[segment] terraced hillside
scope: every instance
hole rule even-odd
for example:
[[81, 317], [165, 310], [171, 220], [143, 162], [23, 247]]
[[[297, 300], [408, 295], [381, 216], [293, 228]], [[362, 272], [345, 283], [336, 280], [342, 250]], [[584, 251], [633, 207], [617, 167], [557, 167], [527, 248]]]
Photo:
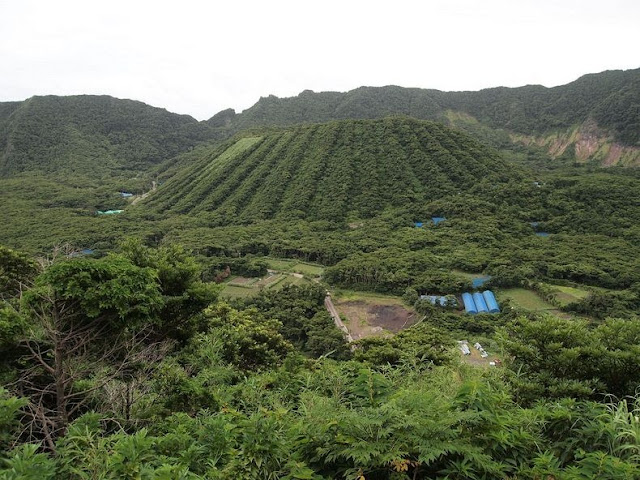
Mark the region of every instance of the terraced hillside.
[[146, 210], [164, 216], [184, 213], [199, 215], [210, 224], [252, 223], [258, 220], [276, 218], [283, 219], [302, 218], [333, 221], [372, 217], [389, 208], [413, 208], [434, 200], [463, 191], [477, 191], [480, 198], [497, 185], [519, 177], [497, 154], [465, 134], [436, 123], [411, 119], [390, 118], [378, 120], [345, 121], [295, 127], [262, 134], [236, 138], [220, 146], [189, 155], [189, 165], [180, 169], [140, 206]]

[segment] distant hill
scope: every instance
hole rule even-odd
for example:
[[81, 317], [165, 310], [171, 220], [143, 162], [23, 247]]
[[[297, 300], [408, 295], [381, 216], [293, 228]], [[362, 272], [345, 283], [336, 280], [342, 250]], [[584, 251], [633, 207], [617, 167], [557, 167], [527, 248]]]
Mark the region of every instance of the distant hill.
[[[518, 145], [536, 145], [543, 148], [554, 157], [565, 155], [573, 159], [605, 164], [640, 164], [640, 69], [623, 71], [610, 71], [586, 75], [569, 84], [552, 88], [534, 85], [515, 88], [498, 87], [474, 92], [450, 92], [393, 86], [379, 87], [362, 87], [345, 93], [304, 91], [296, 97], [282, 98], [271, 96], [262, 98], [253, 106], [240, 114], [233, 115], [228, 111], [224, 112], [225, 125], [236, 131], [251, 127], [269, 125], [288, 125], [344, 119], [378, 118], [394, 114], [408, 115], [420, 119], [440, 121], [465, 129], [481, 140], [501, 146], [511, 143]], [[221, 126], [219, 113], [208, 122]]]
[[472, 92], [450, 92], [393, 86], [381, 87], [362, 87], [345, 93], [305, 91], [293, 98], [266, 97], [238, 115], [231, 108], [220, 112], [207, 121], [200, 122], [187, 115], [179, 115], [132, 100], [122, 100], [107, 96], [37, 96], [21, 102], [0, 102], [0, 179], [29, 171], [74, 178], [81, 176], [93, 178], [131, 178], [153, 171], [157, 165], [202, 143], [227, 139], [241, 131], [258, 127], [287, 126], [347, 119], [371, 119], [399, 115], [442, 122], [466, 131], [477, 139], [500, 150], [507, 158], [536, 166], [554, 157], [557, 163], [590, 162], [596, 165], [640, 165], [640, 69], [586, 75], [567, 85], [551, 88], [528, 86], [517, 88], [495, 88]]
[[163, 216], [182, 214], [197, 214], [208, 224], [251, 223], [265, 219], [290, 219], [301, 218], [336, 222], [376, 216], [389, 208], [420, 209], [429, 202], [455, 195], [460, 192], [476, 192], [479, 198], [486, 196], [498, 185], [519, 178], [519, 174], [494, 151], [484, 146], [470, 136], [437, 123], [406, 118], [389, 118], [378, 120], [343, 121], [295, 127], [259, 134], [241, 136], [216, 147], [194, 151], [179, 169], [140, 205], [143, 210]]
[[179, 115], [135, 101], [117, 99], [112, 97], [83, 95], [64, 97], [53, 96], [33, 97], [22, 102], [0, 103], [0, 177], [30, 171], [98, 177], [108, 175], [135, 175], [208, 139], [216, 138], [215, 128], [204, 122], [199, 122], [187, 115]]

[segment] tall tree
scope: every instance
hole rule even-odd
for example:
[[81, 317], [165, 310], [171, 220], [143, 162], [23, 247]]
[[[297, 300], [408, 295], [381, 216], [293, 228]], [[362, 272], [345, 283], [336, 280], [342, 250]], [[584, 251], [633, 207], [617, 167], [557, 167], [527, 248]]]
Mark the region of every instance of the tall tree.
[[149, 331], [146, 325], [157, 315], [163, 304], [154, 269], [137, 267], [124, 257], [110, 256], [99, 260], [81, 260], [65, 261], [53, 265], [36, 278], [34, 287], [24, 294], [22, 301], [22, 313], [27, 317], [28, 327], [23, 343], [28, 353], [24, 363], [30, 367], [23, 370], [17, 385], [19, 393], [30, 400], [27, 410], [29, 435], [43, 438], [49, 448], [54, 449], [56, 436], [64, 432], [71, 419], [86, 409], [92, 394], [120, 374], [141, 352]]

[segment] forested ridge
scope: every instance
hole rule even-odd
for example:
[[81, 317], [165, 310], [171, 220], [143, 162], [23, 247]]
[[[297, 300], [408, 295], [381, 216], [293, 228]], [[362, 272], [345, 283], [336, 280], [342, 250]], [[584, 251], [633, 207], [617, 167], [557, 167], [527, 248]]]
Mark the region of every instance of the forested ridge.
[[163, 161], [187, 150], [202, 141], [217, 138], [213, 129], [187, 115], [178, 115], [131, 100], [122, 100], [107, 96], [78, 95], [65, 97], [51, 96], [36, 96], [22, 102], [0, 103], [0, 178], [24, 172], [37, 172], [97, 178], [120, 176], [133, 176], [147, 171]]
[[[576, 153], [572, 149], [577, 145], [575, 135], [578, 128], [594, 123], [604, 131], [600, 132], [591, 128], [590, 136], [603, 137], [603, 146], [618, 142], [623, 146], [638, 147], [640, 139], [640, 70], [610, 71], [586, 75], [566, 85], [551, 88], [535, 85], [513, 88], [499, 87], [473, 92], [451, 92], [394, 86], [376, 87], [362, 87], [345, 93], [304, 91], [296, 97], [280, 99], [274, 96], [264, 97], [252, 107], [233, 117], [226, 113], [226, 121], [240, 129], [262, 125], [288, 125], [306, 122], [321, 122], [338, 119], [377, 118], [395, 114], [409, 115], [416, 118], [440, 121], [458, 126], [484, 141], [518, 154], [522, 148], [519, 142], [514, 143], [509, 134], [519, 134], [541, 139], [565, 135], [566, 146], [560, 150], [571, 159]], [[603, 161], [608, 152], [593, 152], [581, 157]], [[558, 146], [546, 145], [545, 151], [557, 157]], [[637, 154], [630, 151], [629, 162], [637, 164]], [[534, 149], [529, 155], [537, 156]]]
[[178, 115], [137, 102], [105, 96], [36, 96], [22, 102], [0, 102], [0, 176], [14, 175], [21, 172], [71, 173], [92, 178], [117, 175], [133, 175], [149, 172], [159, 163], [202, 143], [222, 140], [248, 128], [316, 123], [347, 119], [370, 119], [398, 115], [441, 122], [459, 127], [484, 143], [490, 144], [512, 158], [531, 165], [549, 164], [550, 155], [555, 165], [575, 161], [635, 165], [639, 163], [640, 119], [640, 77], [638, 69], [586, 75], [566, 85], [550, 88], [535, 85], [516, 88], [499, 87], [473, 92], [452, 92], [395, 86], [359, 88], [345, 93], [305, 91], [292, 98], [263, 97], [253, 106], [239, 114], [230, 109], [221, 111], [206, 121], [199, 122], [187, 115]]
[[627, 144], [636, 145], [640, 137], [637, 111], [640, 92], [640, 70], [635, 70], [611, 71], [586, 75], [566, 85], [551, 88], [535, 85], [512, 88], [501, 87], [485, 89], [477, 92], [451, 92], [394, 86], [378, 87], [362, 87], [345, 93], [304, 91], [296, 97], [280, 99], [274, 96], [264, 97], [255, 105], [238, 115], [235, 121], [244, 128], [259, 125], [286, 125], [307, 122], [320, 122], [335, 119], [358, 118], [373, 118], [395, 114], [403, 114], [422, 119], [445, 120], [445, 111], [450, 110], [467, 113], [495, 128], [503, 128], [521, 133], [540, 133], [581, 123], [591, 116], [603, 127], [612, 129], [620, 140]]

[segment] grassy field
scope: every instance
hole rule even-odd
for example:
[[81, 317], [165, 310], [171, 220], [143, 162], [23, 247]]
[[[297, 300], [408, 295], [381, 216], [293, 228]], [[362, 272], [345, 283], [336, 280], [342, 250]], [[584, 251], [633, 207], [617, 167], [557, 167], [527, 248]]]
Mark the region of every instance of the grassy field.
[[513, 304], [513, 305], [531, 311], [556, 311], [554, 306], [545, 301], [534, 291], [521, 288], [512, 288], [499, 291], [497, 297], [499, 302], [502, 302], [509, 298]]
[[287, 276], [278, 284], [281, 286], [288, 285], [286, 284], [299, 285], [309, 284], [312, 282], [311, 281], [305, 278], [301, 278], [292, 276]]
[[341, 301], [354, 301], [361, 300], [369, 302], [374, 302], [378, 304], [391, 305], [397, 305], [395, 304], [403, 305], [402, 299], [396, 296], [386, 295], [378, 293], [357, 291], [344, 289], [336, 289], [332, 291], [332, 297]]
[[268, 257], [264, 257], [263, 260], [266, 261], [270, 269], [280, 272], [295, 273], [300, 273], [309, 277], [320, 277], [325, 269], [320, 265], [303, 262], [292, 259], [285, 259]]
[[235, 286], [227, 283], [221, 293], [221, 297], [232, 298], [246, 298], [254, 296], [258, 294], [260, 290], [255, 288], [243, 287]]
[[249, 278], [239, 277], [231, 278], [226, 284], [220, 296], [230, 298], [245, 298], [257, 295], [264, 289], [280, 288], [287, 284], [298, 285], [308, 284], [312, 282], [310, 279], [298, 277], [288, 274], [279, 274], [269, 275], [263, 278]]
[[585, 290], [573, 287], [565, 286], [554, 285], [550, 285], [553, 289], [557, 291], [555, 294], [556, 299], [564, 306], [569, 304], [580, 300], [586, 298], [589, 294], [589, 292]]

